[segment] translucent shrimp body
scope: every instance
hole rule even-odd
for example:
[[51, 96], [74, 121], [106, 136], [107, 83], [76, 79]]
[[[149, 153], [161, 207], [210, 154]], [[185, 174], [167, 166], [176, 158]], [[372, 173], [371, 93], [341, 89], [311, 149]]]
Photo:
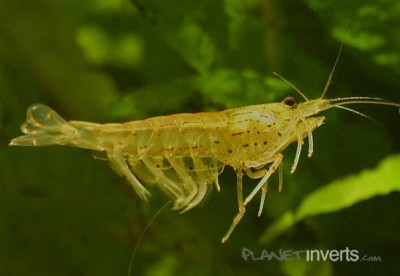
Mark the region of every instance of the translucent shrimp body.
[[[324, 117], [316, 116], [320, 112], [334, 107], [348, 109], [342, 105], [353, 104], [376, 104], [400, 107], [399, 104], [376, 98], [357, 97], [330, 99], [318, 99], [296, 104], [293, 98], [288, 97], [283, 102], [257, 105], [231, 109], [219, 112], [188, 114], [178, 114], [119, 124], [99, 124], [77, 121], [65, 121], [53, 110], [42, 104], [32, 105], [27, 112], [27, 120], [20, 128], [25, 135], [12, 140], [9, 145], [20, 146], [32, 146], [65, 145], [106, 152], [111, 165], [116, 172], [127, 179], [140, 197], [146, 199], [149, 193], [142, 183], [159, 186], [174, 202], [174, 208], [186, 211], [199, 204], [214, 184], [219, 192], [218, 176], [225, 166], [233, 167], [237, 175], [238, 214], [234, 218], [231, 226], [222, 241], [226, 241], [245, 213], [245, 207], [257, 193], [261, 191], [261, 200], [258, 214], [261, 215], [267, 189], [267, 182], [271, 175], [281, 166], [283, 159], [282, 151], [293, 142], [297, 142], [297, 150], [291, 172], [295, 171], [300, 155], [304, 138], [308, 137], [309, 147], [308, 156], [312, 156], [313, 148], [312, 131], [324, 123]], [[242, 180], [244, 174], [260, 181], [246, 198], [243, 197]], [[280, 190], [282, 185], [280, 177]]]
[[93, 150], [106, 151], [112, 167], [121, 175], [125, 175], [138, 194], [144, 199], [149, 194], [140, 181], [159, 186], [163, 190], [174, 200], [175, 208], [187, 210], [197, 205], [203, 198], [213, 183], [218, 187], [218, 174], [226, 164], [238, 171], [254, 168], [267, 164], [273, 157], [294, 140], [298, 139], [298, 133], [307, 133], [322, 123], [323, 118], [311, 119], [307, 125], [293, 121], [292, 107], [279, 103], [226, 110], [222, 112], [189, 114], [180, 114], [153, 118], [121, 124], [98, 124], [76, 121], [66, 122], [49, 107], [39, 104], [31, 106], [27, 112], [27, 122], [23, 124], [22, 131], [27, 134], [11, 141], [10, 145], [31, 146], [42, 146], [54, 144], [67, 145]]

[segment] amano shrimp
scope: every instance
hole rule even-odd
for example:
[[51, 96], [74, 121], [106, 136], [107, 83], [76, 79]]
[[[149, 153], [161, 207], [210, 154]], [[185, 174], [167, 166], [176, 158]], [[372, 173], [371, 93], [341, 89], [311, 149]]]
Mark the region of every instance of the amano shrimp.
[[[279, 169], [279, 191], [282, 187], [282, 174], [283, 150], [293, 143], [297, 143], [297, 149], [291, 171], [296, 171], [305, 138], [308, 138], [308, 157], [313, 154], [313, 131], [324, 123], [325, 118], [317, 115], [323, 111], [333, 108], [342, 108], [363, 115], [344, 106], [351, 104], [374, 104], [400, 107], [400, 104], [378, 98], [362, 97], [352, 97], [324, 99], [333, 71], [333, 69], [320, 99], [308, 100], [299, 90], [295, 88], [306, 100], [298, 105], [292, 97], [287, 97], [281, 102], [248, 106], [216, 112], [168, 115], [124, 123], [101, 124], [79, 121], [66, 121], [50, 108], [41, 104], [32, 105], [27, 111], [27, 120], [20, 128], [25, 135], [11, 140], [10, 145], [17, 146], [35, 146], [64, 145], [105, 152], [112, 168], [120, 175], [125, 177], [141, 199], [147, 199], [150, 194], [143, 183], [157, 186], [171, 198], [175, 208], [186, 212], [199, 204], [213, 185], [220, 191], [218, 176], [226, 166], [233, 167], [237, 176], [237, 194], [238, 212], [221, 242], [225, 243], [244, 215], [247, 206], [257, 194], [261, 194], [258, 216], [261, 215], [267, 191], [268, 179]], [[260, 180], [247, 196], [243, 195], [242, 183], [243, 175]]]

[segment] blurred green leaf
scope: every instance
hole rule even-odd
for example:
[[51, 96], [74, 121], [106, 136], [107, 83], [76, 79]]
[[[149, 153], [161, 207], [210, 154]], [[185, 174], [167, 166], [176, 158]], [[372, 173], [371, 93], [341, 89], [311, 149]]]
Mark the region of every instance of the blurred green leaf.
[[[16, 58], [20, 64], [24, 64], [24, 70], [29, 71], [34, 76], [36, 83], [46, 91], [51, 99], [64, 108], [84, 119], [93, 118], [97, 115], [104, 115], [109, 105], [116, 100], [115, 86], [111, 79], [106, 75], [86, 67], [74, 39], [77, 21], [70, 13], [65, 11], [61, 2], [48, 2], [40, 0], [35, 2], [13, 1], [1, 1], [0, 6], [0, 33], [3, 38], [0, 47], [2, 53], [13, 53], [9, 55], [4, 55], [6, 64], [14, 62], [11, 57]], [[92, 107], [89, 112], [88, 106]], [[43, 14], [46, 9], [46, 15]]]
[[386, 43], [384, 37], [380, 35], [370, 34], [372, 33], [362, 32], [352, 33], [348, 28], [342, 27], [338, 27], [333, 30], [333, 34], [338, 40], [343, 42], [351, 46], [356, 47], [362, 50], [368, 51], [377, 49], [381, 47]]
[[[111, 117], [128, 120], [138, 119], [152, 116], [176, 113], [180, 111], [180, 107], [185, 105], [195, 95], [194, 84], [193, 86], [194, 81], [189, 78], [171, 81], [170, 82], [151, 85], [141, 88], [126, 92], [126, 96], [124, 96], [111, 108], [110, 113]], [[162, 99], [162, 105], [160, 105], [160, 99]]]
[[400, 67], [399, 63], [392, 62], [388, 59], [383, 57], [389, 52], [395, 60], [400, 58], [400, 29], [387, 27], [400, 24], [400, 3], [396, 0], [362, 1], [360, 0], [352, 1], [350, 6], [348, 1], [323, 1], [307, 0], [308, 5], [315, 10], [327, 24], [331, 24], [332, 35], [342, 43], [369, 53], [370, 61], [384, 65], [400, 73]]
[[93, 64], [100, 65], [114, 64], [118, 65], [136, 67], [142, 62], [144, 53], [143, 54], [144, 49], [143, 40], [138, 36], [134, 34], [125, 35], [116, 39], [114, 37], [110, 37], [105, 31], [96, 26], [82, 26], [77, 33], [77, 40], [84, 52], [86, 59]]
[[257, 72], [250, 70], [245, 70], [241, 72], [229, 69], [223, 68], [213, 72], [213, 74], [200, 76], [197, 80], [197, 85], [205, 99], [212, 103], [228, 108], [237, 107], [247, 105], [280, 101], [290, 88], [280, 80], [275, 77], [266, 77], [260, 76]]
[[[200, 3], [188, 1], [165, 1], [159, 0], [153, 1], [131, 0], [143, 15], [157, 30], [160, 36], [162, 36], [170, 46], [176, 50], [193, 68], [202, 73], [209, 71], [215, 60], [217, 54], [217, 50], [213, 41], [202, 25], [206, 23], [209, 18], [206, 9], [200, 9]], [[204, 2], [202, 5], [211, 3]]]
[[260, 242], [264, 244], [268, 244], [272, 241], [279, 235], [288, 229], [296, 223], [308, 217], [337, 211], [351, 206], [361, 201], [369, 199], [376, 196], [383, 195], [393, 192], [400, 191], [400, 155], [386, 158], [376, 169], [370, 170], [366, 170], [356, 176], [351, 176], [344, 179], [337, 180], [325, 186], [306, 196], [296, 211], [288, 211], [276, 222], [269, 226], [261, 237]]

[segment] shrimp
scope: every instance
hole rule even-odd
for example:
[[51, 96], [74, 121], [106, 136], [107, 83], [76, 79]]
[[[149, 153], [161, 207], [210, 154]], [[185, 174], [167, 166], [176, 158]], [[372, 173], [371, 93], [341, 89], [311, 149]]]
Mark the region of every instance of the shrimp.
[[[170, 197], [174, 204], [173, 208], [186, 212], [199, 204], [214, 185], [219, 192], [218, 176], [226, 166], [232, 167], [237, 174], [237, 196], [238, 212], [225, 235], [222, 239], [222, 243], [226, 242], [244, 215], [246, 207], [260, 191], [261, 197], [258, 214], [261, 217], [270, 177], [279, 169], [279, 192], [282, 188], [282, 176], [283, 150], [291, 144], [297, 142], [297, 148], [291, 172], [295, 172], [306, 136], [308, 140], [308, 158], [313, 154], [313, 131], [324, 123], [325, 117], [316, 115], [328, 109], [335, 108], [345, 109], [363, 115], [344, 106], [350, 104], [374, 104], [400, 107], [400, 104], [378, 98], [364, 97], [351, 97], [324, 99], [336, 64], [336, 60], [321, 97], [314, 100], [308, 100], [305, 95], [282, 77], [278, 75], [302, 95], [305, 101], [297, 104], [293, 97], [287, 97], [281, 102], [248, 106], [217, 112], [172, 115], [156, 117], [124, 123], [101, 124], [79, 121], [66, 121], [50, 108], [41, 104], [34, 104], [27, 111], [27, 120], [20, 128], [25, 135], [11, 140], [10, 146], [36, 146], [63, 145], [106, 152], [111, 167], [121, 176], [125, 176], [140, 198], [147, 199], [150, 194], [143, 184], [157, 186]], [[242, 184], [243, 175], [260, 181], [244, 199]]]

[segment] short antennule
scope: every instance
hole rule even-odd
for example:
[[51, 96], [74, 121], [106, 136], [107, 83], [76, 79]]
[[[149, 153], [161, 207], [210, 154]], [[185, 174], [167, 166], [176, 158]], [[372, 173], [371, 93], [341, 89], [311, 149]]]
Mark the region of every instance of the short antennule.
[[299, 90], [296, 86], [289, 81], [279, 74], [275, 72], [272, 73], [281, 79], [287, 84], [291, 87], [307, 101], [309, 101], [309, 100], [305, 95], [304, 93]]

